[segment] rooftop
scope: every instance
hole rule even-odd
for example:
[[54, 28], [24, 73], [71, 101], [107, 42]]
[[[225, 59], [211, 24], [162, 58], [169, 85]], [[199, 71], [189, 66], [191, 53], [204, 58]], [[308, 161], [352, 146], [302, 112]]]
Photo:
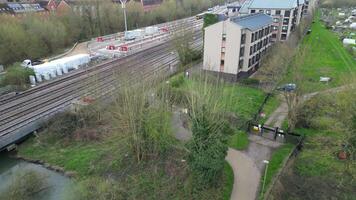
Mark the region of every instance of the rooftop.
[[[248, 8], [253, 9], [261, 8], [266, 9], [288, 9], [292, 8], [297, 7], [298, 0], [251, 0], [251, 2], [248, 2]], [[300, 0], [301, 2], [304, 2], [304, 0]]]
[[240, 26], [244, 28], [246, 28], [252, 31], [254, 31], [269, 24], [273, 23], [272, 18], [269, 16], [265, 14], [261, 13], [255, 13], [257, 14], [253, 14], [242, 16], [241, 16], [230, 18], [230, 22], [231, 21]]

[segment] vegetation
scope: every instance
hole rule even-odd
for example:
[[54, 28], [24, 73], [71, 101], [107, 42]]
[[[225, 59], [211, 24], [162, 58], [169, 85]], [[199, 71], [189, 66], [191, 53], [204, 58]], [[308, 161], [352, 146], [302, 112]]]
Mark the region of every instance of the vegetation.
[[193, 174], [194, 179], [196, 182], [197, 188], [201, 187], [216, 186], [220, 182], [224, 166], [228, 148], [228, 139], [233, 131], [225, 117], [227, 113], [226, 105], [219, 103], [223, 100], [222, 89], [224, 83], [219, 80], [210, 79], [206, 77], [199, 81], [190, 89], [190, 92], [188, 97], [189, 107], [189, 115], [192, 122], [192, 139], [188, 145], [189, 153], [188, 160], [188, 164]]
[[275, 151], [273, 153], [269, 161], [267, 173], [265, 178], [264, 174], [261, 179], [261, 186], [263, 183], [264, 178], [265, 180], [265, 188], [266, 188], [260, 196], [259, 198], [263, 200], [264, 194], [271, 183], [271, 182], [281, 168], [283, 163], [287, 158], [290, 154], [292, 150], [294, 147], [294, 145], [287, 143], [280, 147]]
[[234, 174], [232, 169], [229, 163], [225, 162], [224, 171], [224, 179], [225, 177], [224, 183], [224, 187], [223, 200], [230, 200], [231, 194], [232, 188], [233, 190], [234, 178]]
[[[209, 179], [216, 182], [213, 188], [209, 185], [201, 186], [196, 184], [196, 177], [190, 167], [190, 159], [200, 154], [193, 154], [189, 147], [175, 140], [170, 126], [171, 122], [171, 112], [168, 97], [165, 88], [160, 87], [154, 82], [145, 81], [136, 85], [126, 85], [124, 79], [120, 79], [121, 88], [116, 91], [114, 102], [108, 106], [103, 106], [98, 103], [82, 109], [75, 113], [65, 113], [58, 116], [49, 122], [43, 132], [19, 147], [19, 154], [26, 157], [43, 160], [53, 165], [62, 166], [65, 170], [77, 172], [78, 187], [75, 188], [74, 196], [68, 197], [68, 199], [86, 199], [90, 198], [101, 199], [154, 199], [161, 198], [166, 199], [170, 198], [185, 199], [222, 199], [226, 180], [231, 182], [231, 175], [225, 175], [224, 170], [225, 161], [224, 160], [228, 142], [222, 142], [227, 146], [222, 148], [215, 161], [212, 158], [210, 163], [216, 163], [211, 175], [219, 179]], [[211, 142], [220, 141], [225, 132], [217, 126], [219, 132], [211, 132], [211, 136], [217, 135]], [[192, 123], [198, 129], [200, 122]], [[215, 150], [221, 146], [209, 145]], [[175, 84], [179, 84], [179, 80]]]
[[204, 18], [203, 29], [218, 22], [218, 16], [216, 14], [212, 14], [208, 13], [204, 15]]
[[229, 142], [229, 147], [233, 148], [237, 150], [243, 150], [247, 149], [248, 145], [249, 145], [248, 134], [242, 131], [237, 131], [235, 134], [230, 137]]
[[[273, 199], [286, 199], [287, 196], [294, 199], [312, 199], [319, 198], [323, 199], [327, 198], [342, 199], [353, 199], [355, 195], [354, 187], [356, 186], [354, 181], [356, 172], [355, 163], [355, 137], [353, 131], [355, 127], [355, 101], [354, 103], [355, 88], [348, 88], [345, 92], [337, 93], [337, 95], [327, 94], [318, 96], [309, 100], [301, 110], [301, 117], [298, 126], [298, 132], [305, 134], [307, 136], [303, 151], [299, 155], [283, 175], [279, 183], [284, 186], [275, 188], [273, 195]], [[344, 152], [346, 156], [343, 161], [339, 159], [340, 152]]]
[[[301, 49], [304, 53], [298, 71], [290, 73], [289, 80], [296, 73], [303, 75], [303, 82], [304, 92], [306, 93], [323, 90], [337, 86], [343, 85], [345, 77], [350, 77], [350, 72], [356, 69], [356, 63], [351, 56], [343, 46], [335, 34], [325, 28], [325, 27], [319, 19], [319, 12], [315, 18], [311, 28], [312, 30], [311, 34], [307, 35], [303, 41]], [[332, 81], [327, 84], [319, 82], [319, 77], [331, 77]], [[329, 48], [329, 51], [324, 50]]]
[[[24, 18], [14, 18], [11, 16], [0, 16], [0, 40], [2, 41], [0, 45], [0, 63], [8, 65], [14, 62], [23, 60], [28, 58], [32, 59], [36, 59], [56, 53], [66, 47], [73, 44], [78, 41], [88, 40], [92, 37], [118, 32], [124, 30], [124, 24], [123, 11], [119, 4], [115, 4], [110, 0], [97, 0], [93, 1], [83, 1], [84, 4], [91, 4], [92, 6], [84, 7], [82, 12], [78, 12], [70, 11], [58, 14], [52, 13], [48, 16], [28, 15]], [[127, 6], [127, 10], [128, 28], [131, 29], [165, 22], [197, 14], [211, 6], [224, 2], [221, 0], [184, 0], [180, 1], [170, 0], [165, 0], [161, 6], [149, 12], [144, 12], [141, 3], [134, 1], [130, 1]]]
[[356, 6], [356, 2], [353, 0], [321, 0], [320, 2], [320, 6], [323, 7], [334, 8], [345, 7], [349, 7]]
[[0, 86], [4, 86], [8, 85], [17, 86], [21, 88], [24, 88], [27, 87], [30, 83], [29, 75], [34, 75], [34, 71], [32, 69], [23, 67], [18, 63], [16, 63], [9, 68], [3, 78], [1, 78], [0, 82]]
[[25, 170], [27, 171], [19, 172], [17, 173], [14, 178], [10, 184], [0, 195], [0, 199], [22, 200], [33, 200], [38, 198], [38, 194], [48, 189], [48, 187], [44, 176], [35, 171], [29, 170]]

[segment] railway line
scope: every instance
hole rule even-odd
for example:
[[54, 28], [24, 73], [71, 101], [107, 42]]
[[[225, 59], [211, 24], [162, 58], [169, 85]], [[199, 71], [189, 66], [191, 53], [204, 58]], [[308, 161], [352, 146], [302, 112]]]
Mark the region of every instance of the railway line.
[[[178, 57], [175, 51], [172, 55], [173, 47], [171, 40], [157, 45], [143, 52], [139, 52], [128, 56], [103, 63], [92, 67], [84, 68], [33, 88], [18, 95], [0, 102], [0, 150], [8, 145], [18, 140], [24, 136], [35, 130], [50, 116], [69, 107], [73, 101], [83, 96], [88, 96], [92, 95], [96, 97], [107, 95], [115, 89], [116, 82], [120, 79], [120, 75], [129, 74], [131, 80], [137, 80], [149, 78], [160, 72], [171, 73], [170, 68], [178, 64]], [[198, 27], [194, 34], [195, 41], [193, 45], [196, 49], [202, 46], [202, 35], [201, 27], [202, 23], [200, 19], [199, 21], [193, 21], [193, 27]]]

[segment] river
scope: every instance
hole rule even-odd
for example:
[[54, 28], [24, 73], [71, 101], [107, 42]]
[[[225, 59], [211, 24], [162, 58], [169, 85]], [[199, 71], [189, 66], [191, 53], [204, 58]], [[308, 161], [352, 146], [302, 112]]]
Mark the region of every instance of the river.
[[64, 200], [68, 194], [72, 185], [72, 181], [68, 178], [59, 173], [49, 170], [40, 165], [31, 163], [24, 161], [12, 158], [6, 153], [0, 153], [0, 193], [4, 191], [12, 182], [18, 172], [24, 172], [22, 171], [32, 170], [38, 172], [45, 177], [46, 184], [50, 187], [43, 191], [38, 193], [33, 199], [40, 200]]

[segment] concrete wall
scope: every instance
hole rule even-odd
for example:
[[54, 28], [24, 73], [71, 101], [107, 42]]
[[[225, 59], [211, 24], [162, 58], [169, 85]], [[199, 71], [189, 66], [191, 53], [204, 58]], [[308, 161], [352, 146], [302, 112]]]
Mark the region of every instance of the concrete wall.
[[204, 54], [203, 65], [203, 69], [208, 70], [210, 70], [218, 72], [220, 71], [221, 51], [223, 28], [223, 22], [220, 22], [209, 26], [205, 28], [204, 41]]
[[237, 74], [238, 72], [238, 68], [241, 40], [241, 27], [240, 27], [232, 22], [228, 21], [226, 23], [226, 44], [225, 63], [224, 72], [227, 73], [233, 74]]

